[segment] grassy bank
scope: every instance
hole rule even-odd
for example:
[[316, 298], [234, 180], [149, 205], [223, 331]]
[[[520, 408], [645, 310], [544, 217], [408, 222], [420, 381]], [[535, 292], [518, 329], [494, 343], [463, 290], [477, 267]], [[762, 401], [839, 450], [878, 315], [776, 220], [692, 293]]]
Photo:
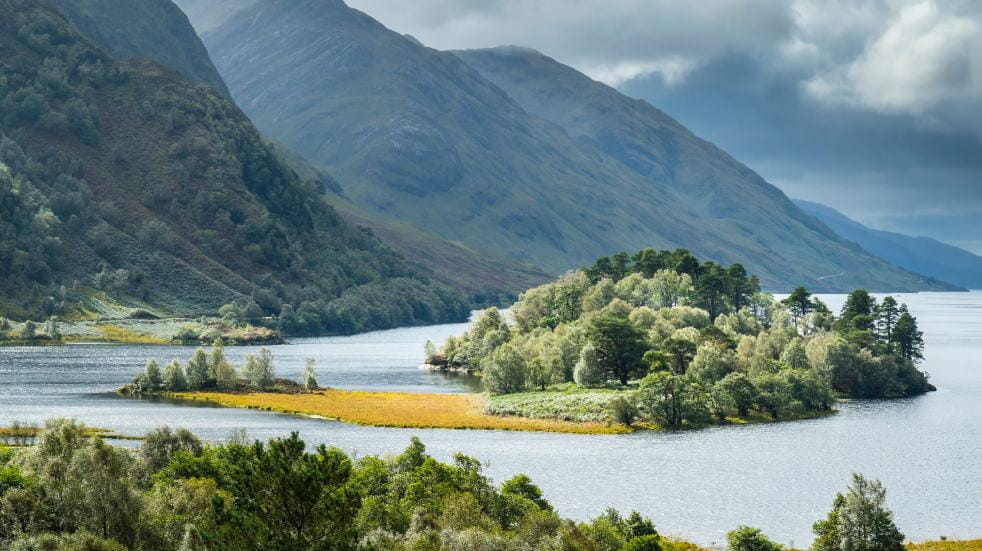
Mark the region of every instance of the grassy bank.
[[[586, 389], [571, 385], [562, 385], [554, 389], [489, 396], [484, 411], [492, 415], [525, 417], [539, 419], [551, 419], [575, 422], [583, 422], [606, 423], [611, 417], [611, 404], [620, 397], [631, 399], [633, 391], [606, 389]], [[746, 424], [780, 422], [816, 418], [834, 414], [834, 410], [828, 411], [805, 411], [787, 411], [777, 422], [768, 414], [752, 410], [747, 417], [729, 417], [715, 424]], [[662, 428], [650, 423], [640, 423], [637, 428]], [[686, 428], [701, 428], [712, 424], [682, 425]]]
[[138, 344], [207, 344], [219, 337], [228, 345], [261, 344], [272, 344], [283, 342], [279, 332], [268, 328], [249, 325], [240, 326], [228, 323], [219, 318], [170, 318], [166, 319], [129, 319], [62, 321], [57, 322], [58, 339], [42, 333], [43, 323], [37, 323], [37, 332], [33, 338], [22, 338], [24, 323], [13, 323], [10, 330], [4, 338], [0, 338], [0, 346], [33, 346], [54, 345], [78, 342], [96, 342]]
[[906, 546], [909, 551], [982, 551], [982, 539], [976, 539], [974, 540], [952, 541], [935, 541], [919, 543], [913, 543]]
[[330, 389], [316, 392], [297, 394], [260, 392], [244, 393], [196, 392], [168, 393], [170, 397], [188, 400], [202, 400], [226, 406], [317, 416], [356, 424], [387, 427], [510, 430], [595, 434], [607, 434], [629, 432], [626, 427], [599, 422], [578, 422], [510, 416], [491, 415], [485, 412], [486, 397], [476, 394], [416, 394], [406, 393], [350, 391]]

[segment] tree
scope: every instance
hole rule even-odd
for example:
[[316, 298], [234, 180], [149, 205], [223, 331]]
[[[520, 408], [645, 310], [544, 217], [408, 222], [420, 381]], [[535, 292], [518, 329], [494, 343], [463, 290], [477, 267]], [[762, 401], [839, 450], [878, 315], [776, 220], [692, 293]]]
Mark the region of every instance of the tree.
[[315, 361], [312, 357], [305, 360], [305, 365], [302, 380], [305, 389], [309, 391], [316, 391], [319, 387], [316, 378], [315, 369]]
[[213, 380], [217, 380], [217, 375], [220, 365], [228, 363], [224, 353], [223, 341], [221, 337], [216, 337], [212, 343], [209, 365], [209, 379]]
[[238, 375], [234, 367], [227, 361], [221, 361], [214, 369], [215, 382], [218, 389], [223, 390], [234, 390], [238, 383]]
[[163, 385], [167, 390], [174, 391], [182, 391], [187, 389], [187, 382], [184, 369], [179, 360], [174, 359], [165, 367], [163, 375]]
[[796, 338], [789, 343], [782, 352], [781, 357], [781, 362], [793, 369], [805, 369], [809, 367], [809, 362], [806, 350], [801, 339]]
[[21, 338], [27, 340], [34, 339], [36, 335], [36, 325], [32, 320], [26, 320], [23, 326], [20, 333]]
[[729, 298], [731, 312], [738, 312], [750, 303], [751, 297], [756, 293], [760, 291], [759, 280], [754, 276], [749, 276], [746, 270], [741, 264], [735, 263], [728, 268], [726, 274], [727, 289]]
[[320, 446], [312, 453], [306, 453], [304, 443], [295, 431], [289, 438], [271, 440], [267, 445], [256, 443], [251, 450], [251, 457], [233, 481], [234, 494], [241, 496], [241, 506], [251, 517], [247, 525], [254, 528], [250, 533], [259, 549], [347, 549], [354, 545], [354, 518], [360, 503], [359, 495], [349, 483], [352, 472], [351, 461], [339, 449]]
[[900, 357], [906, 360], [914, 362], [923, 359], [924, 342], [923, 338], [923, 334], [918, 328], [916, 318], [909, 313], [906, 305], [902, 305], [899, 310], [899, 316], [892, 333], [893, 340], [896, 345], [896, 350]]
[[141, 382], [145, 389], [152, 392], [161, 389], [163, 381], [160, 370], [156, 361], [152, 359], [148, 361]]
[[752, 380], [757, 393], [757, 405], [763, 410], [768, 412], [776, 420], [791, 406], [792, 396], [791, 387], [784, 375], [779, 373], [763, 373]]
[[765, 536], [760, 529], [745, 526], [741, 526], [726, 535], [729, 551], [781, 551], [782, 547]]
[[799, 286], [785, 299], [782, 301], [788, 308], [792, 315], [792, 320], [796, 325], [800, 319], [801, 321], [813, 307], [813, 303], [811, 299], [811, 293], [805, 287]]
[[632, 425], [638, 416], [638, 410], [634, 403], [623, 396], [617, 398], [611, 402], [610, 406], [611, 416], [612, 420], [629, 427]]
[[708, 419], [705, 396], [700, 387], [688, 377], [661, 372], [648, 374], [641, 382], [638, 401], [640, 407], [648, 413], [651, 418], [663, 421], [667, 426], [675, 428], [680, 427], [685, 421], [696, 422], [702, 422]]
[[888, 352], [892, 352], [894, 345], [894, 330], [899, 317], [901, 313], [896, 300], [891, 296], [886, 296], [877, 308], [877, 320], [876, 324], [879, 334], [879, 338], [884, 345]]
[[69, 518], [74, 520], [80, 528], [84, 528], [105, 539], [113, 539], [125, 545], [131, 545], [135, 540], [139, 509], [139, 496], [130, 484], [128, 475], [132, 459], [127, 451], [107, 444], [100, 438], [96, 437], [74, 454], [69, 466], [67, 476], [69, 488], [67, 494], [69, 501]]
[[833, 509], [825, 519], [814, 524], [813, 532], [818, 536], [813, 546], [813, 551], [903, 551], [904, 536], [895, 525], [892, 513], [885, 506], [886, 490], [878, 480], [869, 480], [858, 474], [853, 474], [852, 482], [845, 495], [838, 494], [833, 503]]
[[195, 456], [200, 455], [204, 449], [200, 440], [192, 433], [186, 429], [173, 430], [167, 426], [162, 426], [147, 433], [138, 450], [138, 455], [144, 467], [144, 473], [153, 474], [165, 467], [169, 462], [174, 454], [178, 452], [185, 452]]
[[482, 362], [483, 382], [488, 391], [494, 394], [504, 394], [525, 391], [527, 379], [527, 368], [525, 360], [516, 348], [509, 342], [499, 347], [487, 358]]
[[517, 474], [502, 484], [501, 489], [502, 494], [516, 495], [524, 498], [536, 504], [539, 509], [552, 511], [552, 507], [542, 494], [541, 489], [537, 487], [527, 475], [523, 474]]
[[604, 374], [599, 364], [596, 348], [589, 342], [584, 345], [574, 369], [574, 380], [577, 385], [588, 388], [602, 386], [605, 380]]
[[591, 322], [587, 335], [596, 350], [598, 364], [604, 373], [626, 385], [629, 379], [639, 375], [643, 376], [644, 366], [642, 359], [647, 347], [645, 335], [625, 318], [607, 315], [599, 315]]
[[730, 396], [737, 411], [739, 416], [746, 417], [749, 413], [750, 408], [757, 402], [757, 391], [750, 379], [745, 373], [739, 372], [728, 373], [722, 380], [713, 385]]
[[875, 328], [876, 320], [875, 316], [877, 308], [876, 300], [866, 290], [858, 289], [849, 294], [841, 311], [839, 319], [835, 324], [836, 330], [852, 343], [864, 348], [872, 348], [875, 341]]
[[186, 376], [188, 388], [192, 390], [199, 390], [206, 387], [210, 381], [210, 372], [209, 359], [207, 354], [203, 348], [198, 348], [188, 362], [186, 369]]
[[696, 343], [685, 339], [671, 338], [663, 343], [662, 347], [667, 355], [670, 371], [677, 375], [685, 374], [697, 350]]
[[271, 352], [265, 347], [260, 349], [259, 355], [257, 356], [250, 354], [246, 356], [245, 365], [243, 369], [243, 374], [250, 382], [254, 386], [261, 389], [267, 389], [273, 386], [275, 378], [275, 372]]
[[721, 314], [726, 313], [727, 306], [728, 276], [726, 270], [721, 266], [712, 262], [706, 262], [703, 266], [701, 274], [695, 280], [695, 289], [699, 306], [703, 308], [709, 312], [711, 323]]

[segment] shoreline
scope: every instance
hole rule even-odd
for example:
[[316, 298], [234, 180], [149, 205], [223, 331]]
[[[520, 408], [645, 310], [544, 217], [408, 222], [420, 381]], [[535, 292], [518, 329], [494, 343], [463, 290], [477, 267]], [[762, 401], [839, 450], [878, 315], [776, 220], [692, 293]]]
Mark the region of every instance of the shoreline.
[[[312, 392], [264, 392], [256, 391], [234, 392], [201, 391], [163, 392], [152, 394], [179, 401], [205, 402], [225, 407], [232, 407], [288, 414], [365, 426], [389, 428], [445, 429], [462, 430], [501, 430], [579, 434], [625, 434], [643, 431], [668, 431], [665, 427], [649, 422], [639, 422], [629, 427], [618, 423], [602, 421], [580, 421], [512, 415], [495, 415], [485, 411], [489, 398], [486, 394], [466, 393], [433, 394], [324, 389]], [[775, 420], [763, 415], [754, 415], [747, 418], [728, 418], [723, 422], [689, 426], [673, 430], [680, 431], [699, 430], [714, 427], [780, 423], [821, 418], [834, 415], [836, 410], [826, 412], [805, 412], [790, 418]]]

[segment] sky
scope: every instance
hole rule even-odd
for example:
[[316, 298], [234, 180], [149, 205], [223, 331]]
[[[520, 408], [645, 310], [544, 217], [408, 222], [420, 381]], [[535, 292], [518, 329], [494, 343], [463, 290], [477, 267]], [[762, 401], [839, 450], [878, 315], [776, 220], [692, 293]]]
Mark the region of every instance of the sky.
[[449, 49], [517, 45], [534, 48], [630, 95], [646, 100], [738, 158], [791, 196], [825, 203], [872, 227], [934, 237], [982, 254], [982, 2], [975, 0], [702, 0], [695, 2], [652, 0], [349, 0], [348, 4], [371, 15], [393, 30], [410, 34], [432, 48]]

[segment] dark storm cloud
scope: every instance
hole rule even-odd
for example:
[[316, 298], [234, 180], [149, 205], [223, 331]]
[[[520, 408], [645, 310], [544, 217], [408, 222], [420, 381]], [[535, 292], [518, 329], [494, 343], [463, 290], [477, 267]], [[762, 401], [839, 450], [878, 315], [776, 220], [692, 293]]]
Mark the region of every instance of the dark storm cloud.
[[350, 0], [350, 4], [433, 47], [444, 49], [516, 44], [533, 47], [635, 97], [644, 98], [736, 156], [791, 195], [826, 203], [874, 227], [934, 236], [982, 252], [982, 79], [982, 1], [869, 0], [864, 2], [829, 0], [787, 0], [682, 2], [651, 0], [489, 0], [417, 0], [407, 3], [384, 0]]

